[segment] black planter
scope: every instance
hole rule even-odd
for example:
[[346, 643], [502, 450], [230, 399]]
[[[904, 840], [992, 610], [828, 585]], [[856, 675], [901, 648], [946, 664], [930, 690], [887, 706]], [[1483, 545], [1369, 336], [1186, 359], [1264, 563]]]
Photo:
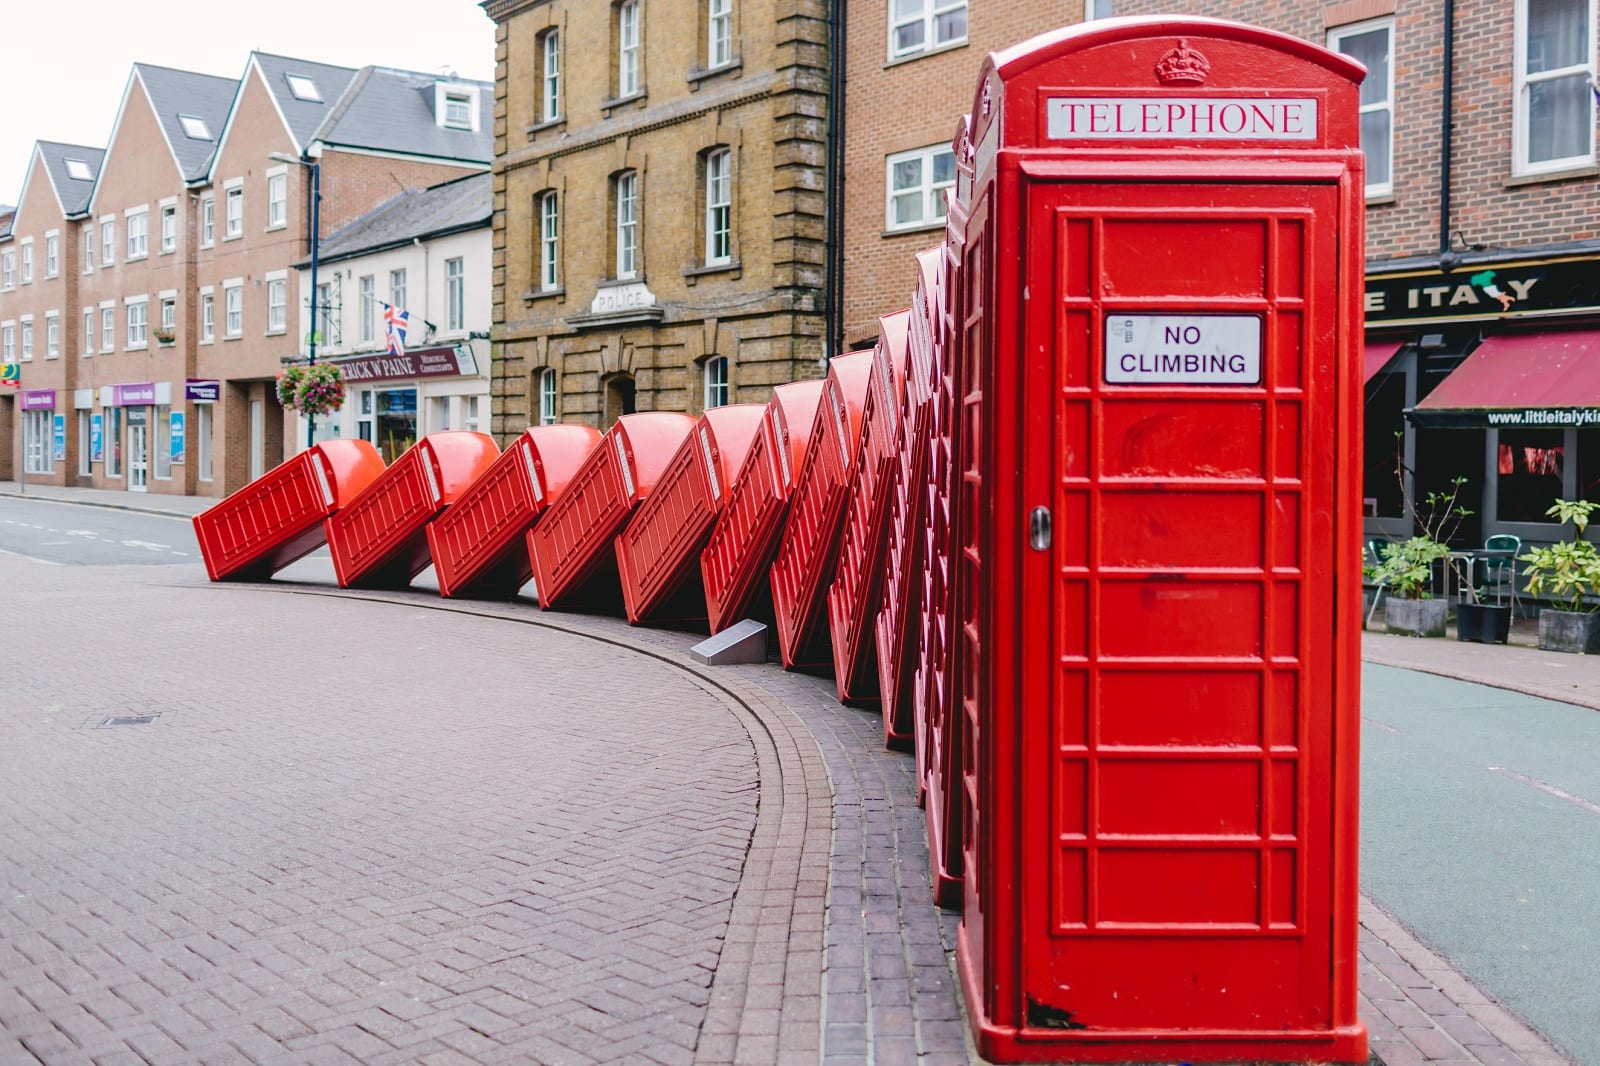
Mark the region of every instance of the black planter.
[[1539, 622], [1538, 645], [1540, 649], [1563, 652], [1595, 654], [1600, 652], [1600, 615], [1592, 613], [1579, 613], [1560, 611], [1546, 608], [1540, 611]]
[[1512, 609], [1509, 605], [1505, 606], [1460, 603], [1457, 607], [1457, 630], [1458, 640], [1465, 642], [1492, 643], [1507, 644], [1512, 616]]

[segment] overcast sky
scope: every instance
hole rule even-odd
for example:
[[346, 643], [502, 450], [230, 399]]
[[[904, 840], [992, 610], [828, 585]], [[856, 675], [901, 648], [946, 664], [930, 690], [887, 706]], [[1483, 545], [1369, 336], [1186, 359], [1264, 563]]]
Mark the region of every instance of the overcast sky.
[[23, 0], [5, 5], [4, 34], [8, 44], [0, 68], [0, 190], [0, 203], [17, 203], [34, 140], [49, 140], [106, 147], [133, 62], [143, 62], [235, 78], [242, 75], [249, 52], [256, 50], [350, 67], [372, 64], [431, 72], [450, 70], [465, 78], [494, 79], [494, 25], [474, 0], [275, 0], [264, 3], [219, 4], [212, 0], [161, 0], [150, 4], [116, 0]]

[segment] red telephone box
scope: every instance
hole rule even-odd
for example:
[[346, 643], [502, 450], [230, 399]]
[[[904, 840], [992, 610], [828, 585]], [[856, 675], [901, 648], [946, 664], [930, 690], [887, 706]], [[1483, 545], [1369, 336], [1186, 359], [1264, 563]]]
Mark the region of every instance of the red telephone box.
[[702, 582], [711, 633], [717, 633], [747, 615], [770, 615], [769, 569], [779, 542], [796, 473], [801, 465], [825, 381], [809, 380], [775, 386], [759, 431], [753, 440], [701, 556]]
[[326, 519], [327, 542], [339, 587], [380, 588], [405, 587], [431, 563], [425, 532], [428, 523], [453, 502], [499, 455], [497, 446], [489, 435], [465, 431], [442, 431], [426, 435], [400, 457], [350, 503]]
[[838, 698], [842, 701], [870, 699], [879, 695], [872, 627], [882, 596], [891, 474], [897, 456], [896, 447], [904, 389], [910, 312], [903, 311], [880, 318], [880, 337], [874, 351], [863, 415], [862, 437], [857, 452], [857, 466], [847, 500], [836, 573], [827, 596], [827, 612]]
[[733, 404], [707, 410], [673, 456], [655, 488], [614, 542], [628, 620], [635, 625], [647, 618], [677, 621], [705, 618], [705, 599], [698, 568], [700, 554], [731, 487], [732, 476], [740, 467], [767, 411], [764, 404]]
[[643, 412], [623, 416], [607, 431], [538, 524], [527, 532], [526, 541], [533, 568], [540, 607], [545, 610], [580, 600], [607, 609], [620, 605], [622, 597], [613, 541], [652, 490], [696, 422], [689, 415], [673, 412]]
[[873, 623], [885, 744], [904, 744], [912, 739], [912, 685], [919, 632], [925, 487], [927, 481], [928, 419], [936, 315], [940, 315], [942, 248], [935, 247], [918, 255], [918, 278], [910, 314], [906, 373], [895, 445], [895, 459], [887, 486], [888, 510], [882, 598]]
[[963, 785], [963, 919], [957, 956], [982, 1054], [998, 1060], [1171, 1061], [1366, 1061], [1367, 1039], [1356, 1009], [1356, 898], [1364, 173], [1358, 133], [1360, 65], [1306, 41], [1252, 27], [1194, 17], [1097, 22], [1049, 34], [985, 60], [972, 114], [972, 183], [963, 266], [968, 328], [956, 354], [958, 493], [955, 638], [969, 733]]

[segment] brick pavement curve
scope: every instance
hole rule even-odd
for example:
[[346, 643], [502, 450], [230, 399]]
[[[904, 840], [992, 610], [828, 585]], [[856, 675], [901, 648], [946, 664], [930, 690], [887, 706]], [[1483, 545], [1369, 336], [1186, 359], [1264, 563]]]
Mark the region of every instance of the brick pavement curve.
[[[223, 949], [206, 943], [212, 930], [198, 931], [185, 923], [205, 917], [204, 903], [228, 908], [227, 891], [244, 891], [246, 902], [273, 891], [272, 884], [247, 881], [241, 889], [229, 876], [235, 871], [203, 853], [212, 850], [207, 832], [247, 854], [282, 851], [291, 862], [309, 858], [308, 844], [286, 833], [302, 788], [339, 787], [315, 767], [331, 754], [306, 737], [292, 759], [278, 754], [240, 768], [202, 758], [195, 768], [206, 788], [247, 785], [268, 768], [279, 769], [265, 802], [278, 819], [276, 833], [260, 840], [239, 838], [241, 822], [247, 831], [262, 801], [257, 797], [233, 815], [207, 809], [202, 819], [168, 809], [183, 802], [184, 781], [158, 783], [159, 760], [138, 764], [131, 783], [115, 779], [77, 802], [58, 799], [57, 826], [69, 839], [32, 841], [59, 862], [75, 831], [94, 843], [90, 855], [73, 857], [90, 865], [54, 911], [34, 898], [19, 910], [7, 852], [0, 852], [0, 1064], [9, 1062], [7, 1041], [22, 1031], [10, 1023], [20, 1017], [56, 1055], [44, 1061], [162, 1061], [160, 1038], [182, 1045], [166, 1027], [217, 1030], [231, 1026], [267, 1037], [246, 1048], [228, 1044], [212, 1056], [186, 1056], [183, 1061], [686, 1061], [698, 1062], [975, 1062], [949, 964], [955, 916], [933, 908], [924, 876], [926, 845], [907, 756], [883, 751], [876, 714], [841, 706], [833, 698], [832, 681], [800, 674], [786, 674], [770, 665], [714, 670], [693, 665], [685, 656], [696, 637], [678, 631], [629, 628], [618, 619], [545, 613], [523, 601], [486, 605], [442, 601], [425, 591], [381, 595], [340, 593], [331, 589], [331, 568], [313, 558], [289, 572], [308, 584], [279, 581], [264, 586], [206, 586], [202, 579], [188, 585], [213, 590], [226, 607], [176, 593], [168, 608], [184, 612], [187, 625], [156, 624], [144, 656], [134, 656], [123, 665], [139, 680], [151, 663], [184, 663], [178, 649], [208, 618], [224, 618], [223, 629], [254, 629], [236, 616], [232, 595], [249, 596], [251, 617], [258, 615], [259, 592], [304, 593], [340, 600], [385, 602], [387, 614], [359, 615], [399, 658], [385, 657], [385, 666], [406, 663], [406, 651], [381, 634], [427, 630], [427, 614], [457, 615], [463, 628], [441, 628], [493, 661], [492, 670], [526, 665], [521, 682], [545, 663], [548, 649], [560, 666], [578, 671], [577, 656], [584, 656], [581, 672], [628, 678], [653, 658], [666, 687], [641, 687], [651, 714], [660, 706], [673, 710], [672, 720], [694, 716], [687, 704], [676, 705], [678, 686], [686, 683], [711, 703], [701, 708], [723, 722], [730, 716], [743, 728], [746, 764], [754, 750], [755, 784], [722, 793], [735, 799], [758, 796], [746, 855], [712, 951], [709, 996], [690, 994], [668, 1014], [682, 1023], [700, 1005], [698, 1035], [686, 1057], [682, 1044], [661, 1044], [649, 1020], [636, 1017], [630, 1030], [617, 998], [600, 1003], [569, 981], [593, 972], [574, 947], [625, 931], [630, 940], [645, 926], [616, 925], [614, 911], [595, 903], [593, 892], [615, 890], [610, 870], [584, 882], [585, 869], [563, 870], [573, 879], [558, 898], [552, 889], [544, 927], [502, 928], [509, 891], [503, 899], [474, 898], [464, 884], [479, 874], [474, 859], [497, 878], [495, 896], [528, 872], [512, 867], [493, 845], [472, 846], [484, 829], [430, 810], [420, 835], [413, 826], [401, 836], [402, 851], [378, 855], [374, 888], [350, 889], [368, 871], [356, 859], [371, 861], [373, 827], [320, 826], [334, 841], [324, 867], [267, 868], [288, 887], [288, 902], [261, 915], [249, 909], [259, 924], [224, 927]], [[1361, 912], [1360, 1009], [1372, 1032], [1374, 1055], [1390, 1066], [1480, 1061], [1494, 1066], [1554, 1066], [1567, 1060], [1420, 943], [1399, 922], [1363, 899]], [[328, 708], [353, 713], [364, 741], [363, 727], [386, 725], [408, 696], [425, 702], [430, 696], [409, 677], [359, 677], [351, 668], [351, 645], [336, 651], [342, 686], [321, 690], [301, 673], [295, 708], [320, 700], [310, 712], [262, 727], [249, 710], [261, 704], [259, 689], [239, 701], [241, 724], [212, 722], [201, 732], [204, 745], [240, 739], [205, 734], [241, 732], [271, 739], [270, 752], [286, 729], [308, 730], [314, 739]], [[504, 798], [492, 774], [509, 736], [524, 759], [529, 719], [542, 723], [556, 697], [579, 698], [536, 675], [531, 690], [511, 684], [503, 699], [514, 709], [471, 724], [444, 718], [456, 758], [467, 757], [476, 791]], [[88, 739], [91, 761], [99, 734], [177, 725], [180, 707], [160, 692], [140, 698], [118, 683], [108, 688], [120, 698], [104, 699], [85, 717], [51, 711], [41, 736], [54, 729], [77, 743]], [[462, 976], [451, 965], [483, 944], [521, 936], [524, 954], [485, 955], [481, 969], [501, 965], [523, 979], [510, 960], [549, 959], [539, 953], [573, 951], [544, 1000], [518, 999], [530, 989], [512, 978], [513, 991]], [[153, 625], [147, 604], [134, 611], [139, 595], [123, 597], [126, 614], [107, 610], [118, 598], [104, 596], [104, 583], [57, 602], [91, 602], [102, 613], [42, 643], [65, 663], [82, 660], [66, 652], [73, 640], [107, 649], [123, 634], [131, 614], [141, 626]], [[289, 984], [282, 975], [265, 992], [246, 980], [203, 970], [165, 974], [175, 965], [158, 948], [191, 967], [200, 966], [180, 951], [195, 954], [211, 968], [220, 964], [195, 950], [209, 946], [222, 960], [235, 951], [237, 963], [275, 975], [270, 963], [257, 965], [255, 956], [276, 957], [273, 938], [291, 938], [298, 953], [296, 975], [312, 981], [305, 989]], [[102, 867], [113, 855], [121, 863], [139, 859], [120, 834], [153, 833], [151, 809], [130, 806], [141, 790], [155, 791], [155, 818], [167, 818], [200, 860], [185, 850], [192, 871], [169, 844], [149, 875], [143, 896], [127, 887], [138, 883], [139, 863]], [[610, 990], [625, 1000], [627, 993], [614, 991], [634, 983], [631, 992], [654, 1003], [672, 998], [675, 979], [650, 967], [688, 959], [673, 952], [651, 926], [652, 960], [605, 958], [622, 971]], [[542, 794], [531, 785], [539, 771], [524, 761], [508, 779], [535, 803], [494, 808], [492, 831], [531, 839], [551, 830], [527, 813], [544, 797], [571, 798], [548, 781]], [[88, 1055], [72, 1041], [72, 1022], [139, 1031], [156, 1041], [153, 1057], [140, 1058], [136, 1044], [125, 1048], [134, 1056], [118, 1058], [113, 1046], [108, 1056]], [[656, 760], [658, 732], [640, 741], [638, 714], [584, 719], [581, 736], [611, 738], [611, 761], [618, 751]], [[474, 711], [497, 698], [494, 682], [463, 704], [460, 678], [478, 683], [466, 660], [439, 706], [469, 706]], [[590, 839], [619, 827], [592, 821], [595, 812], [587, 803], [554, 831], [576, 833], [591, 847], [603, 846]], [[577, 1012], [566, 1041], [522, 1046], [513, 1042], [543, 1035], [533, 1030], [570, 1007]], [[341, 910], [322, 907], [314, 881], [325, 874], [348, 891], [368, 891]], [[102, 713], [163, 713], [149, 726], [92, 730]], [[473, 1025], [469, 1013], [482, 1020], [515, 1014], [515, 1001], [540, 1020], [494, 1031]], [[280, 634], [306, 625], [302, 613], [295, 609], [270, 607], [261, 613], [279, 618], [276, 626], [265, 626], [280, 645]], [[111, 1020], [109, 1026], [54, 979], [64, 979], [98, 995]], [[54, 974], [13, 950], [16, 926], [43, 956], [54, 959]], [[534, 637], [471, 623], [471, 615], [515, 621], [544, 631]], [[343, 773], [373, 756], [372, 744], [339, 753], [334, 767]], [[336, 974], [351, 968], [383, 992], [355, 986], [335, 993]], [[395, 967], [375, 979], [358, 960], [393, 952]], [[375, 950], [370, 943], [382, 937], [365, 931], [375, 925], [399, 924], [405, 932]], [[266, 998], [294, 996], [310, 1023], [281, 1007], [263, 1007]], [[377, 758], [375, 766], [404, 764], [419, 756], [415, 746]], [[598, 771], [610, 783], [586, 795], [603, 803], [618, 782], [613, 764]], [[0, 772], [15, 728], [10, 716], [0, 717]], [[13, 834], [10, 792], [0, 793], [0, 833]], [[693, 756], [693, 788], [702, 786], [716, 763]], [[195, 878], [200, 908], [182, 898], [172, 882]], [[401, 726], [426, 721], [432, 730], [440, 719], [424, 709], [402, 716]], [[127, 942], [120, 955], [88, 942], [112, 934]], [[18, 992], [28, 982], [13, 975], [18, 958], [43, 1007]], [[79, 678], [66, 692], [101, 696], [90, 678]], [[592, 785], [590, 770], [556, 766], [557, 773]], [[146, 964], [172, 984], [168, 990], [136, 973]], [[374, 701], [354, 713], [350, 692], [372, 692]], [[405, 795], [425, 806], [434, 801], [412, 781]], [[39, 929], [55, 928], [67, 945], [40, 942]], [[472, 739], [486, 741], [490, 757], [477, 767]], [[206, 975], [231, 992], [195, 991]], [[62, 931], [54, 924], [57, 910], [77, 918]], [[458, 808], [459, 780], [440, 802]], [[1428, 656], [1413, 651], [1411, 668], [1429, 669]], [[592, 684], [577, 683], [579, 695], [596, 705]], [[68, 779], [30, 764], [36, 779]], [[665, 937], [694, 931], [687, 917]], [[670, 896], [669, 912], [682, 913], [684, 896]], [[556, 909], [569, 903], [577, 909], [570, 924]], [[30, 824], [19, 839], [40, 837], [42, 828]], [[102, 822], [110, 821], [109, 843], [98, 843]], [[675, 826], [691, 837], [710, 826]], [[346, 800], [359, 803], [372, 788], [358, 789]], [[423, 731], [422, 755], [438, 742]], [[384, 1042], [351, 1051], [340, 1043]], [[263, 685], [281, 684], [282, 671], [261, 680]], [[196, 996], [200, 1011], [188, 1008], [182, 995]], [[402, 867], [412, 854], [420, 856], [415, 870]], [[117, 667], [102, 649], [95, 661]], [[432, 646], [414, 640], [416, 657]], [[608, 711], [636, 710], [598, 701]], [[397, 820], [404, 823], [415, 811], [403, 808]], [[316, 997], [334, 996], [342, 1011]], [[272, 702], [271, 716], [282, 712], [282, 701]], [[226, 661], [213, 662], [207, 670], [228, 668]], [[690, 898], [714, 909], [708, 896]], [[375, 909], [372, 900], [389, 902], [386, 910]], [[676, 848], [662, 861], [684, 857]], [[328, 656], [322, 641], [311, 651]], [[349, 817], [349, 805], [331, 813]], [[726, 840], [717, 858], [728, 860]], [[121, 987], [107, 979], [121, 973]]]
[[[0, 686], [0, 1062], [693, 1062], [726, 994], [712, 979], [743, 936], [758, 958], [768, 915], [738, 915], [735, 896], [758, 862], [799, 846], [780, 794], [758, 824], [763, 756], [728, 698], [658, 660], [560, 631], [496, 625], [440, 611], [167, 584], [173, 573], [47, 567], [0, 555], [0, 586], [6, 588], [9, 662]], [[153, 717], [148, 724], [103, 725], [115, 718]]]

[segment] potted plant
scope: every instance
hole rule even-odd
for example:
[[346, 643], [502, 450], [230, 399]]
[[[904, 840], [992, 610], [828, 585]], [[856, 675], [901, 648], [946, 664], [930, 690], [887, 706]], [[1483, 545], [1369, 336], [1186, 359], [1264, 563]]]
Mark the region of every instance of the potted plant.
[[157, 327], [151, 331], [152, 335], [159, 345], [166, 346], [171, 346], [175, 341], [175, 330], [164, 327]]
[[1511, 606], [1500, 602], [1492, 603], [1485, 602], [1487, 589], [1468, 589], [1468, 597], [1457, 604], [1457, 636], [1459, 641], [1485, 643], [1508, 643], [1512, 612]]
[[1590, 501], [1559, 499], [1545, 512], [1563, 523], [1571, 522], [1575, 530], [1573, 539], [1535, 548], [1518, 558], [1527, 565], [1527, 590], [1531, 595], [1549, 599], [1539, 615], [1538, 645], [1541, 649], [1577, 653], [1600, 653], [1600, 600], [1589, 599], [1600, 594], [1600, 551], [1583, 537], [1591, 513], [1600, 505]]
[[1449, 566], [1449, 546], [1429, 535], [1418, 534], [1403, 542], [1387, 544], [1380, 548], [1380, 562], [1366, 570], [1369, 576], [1390, 591], [1385, 610], [1385, 625], [1388, 632], [1422, 636], [1444, 636], [1446, 629], [1449, 603], [1447, 599], [1432, 598], [1431, 591], [1434, 564], [1443, 561]]
[[308, 415], [319, 415], [339, 410], [343, 405], [344, 393], [342, 372], [336, 363], [316, 363], [318, 364], [288, 366], [277, 376], [276, 393], [281, 405], [287, 408], [296, 408]]

